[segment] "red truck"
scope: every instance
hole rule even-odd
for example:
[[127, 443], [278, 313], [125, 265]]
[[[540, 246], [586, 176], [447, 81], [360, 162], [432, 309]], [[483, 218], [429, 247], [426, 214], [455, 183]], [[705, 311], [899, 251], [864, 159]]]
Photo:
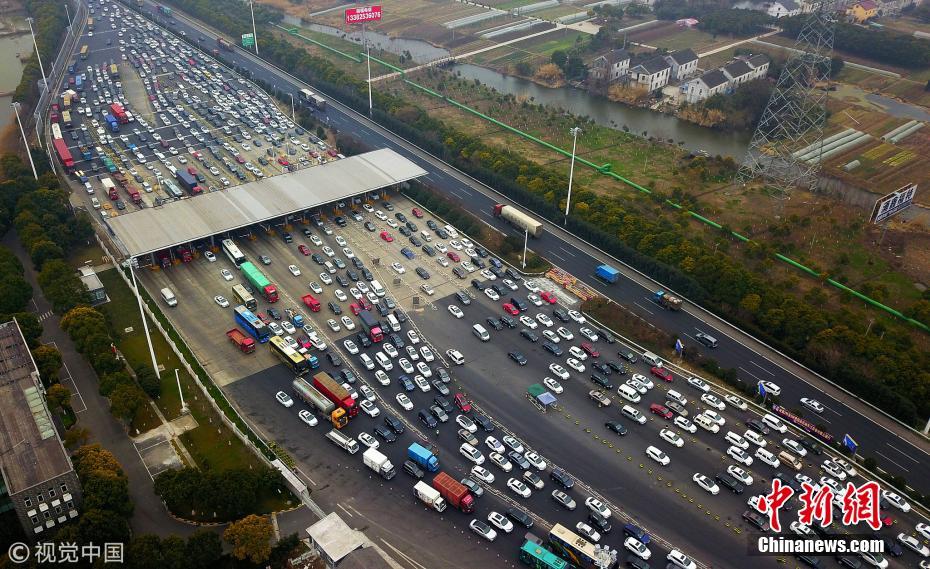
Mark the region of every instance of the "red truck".
[[235, 328], [226, 332], [226, 336], [238, 347], [240, 351], [247, 354], [255, 352], [255, 343], [254, 339], [246, 335], [238, 329]]
[[126, 185], [125, 187], [126, 191], [130, 198], [132, 202], [137, 204], [142, 203], [141, 194], [136, 186], [132, 185]]
[[231, 44], [226, 40], [222, 38], [217, 38], [217, 43], [219, 47], [227, 51], [233, 51], [233, 48]]
[[328, 399], [346, 411], [348, 417], [354, 417], [358, 415], [359, 407], [346, 389], [326, 372], [322, 372], [313, 376], [313, 386]]
[[128, 124], [128, 118], [125, 111], [122, 106], [118, 103], [112, 103], [110, 106], [111, 113], [117, 120], [119, 124]]
[[307, 307], [313, 312], [319, 312], [321, 309], [321, 303], [314, 297], [310, 294], [302, 296], [302, 300]]
[[440, 472], [433, 480], [432, 485], [434, 489], [438, 491], [449, 504], [459, 509], [466, 514], [474, 512], [475, 508], [475, 501], [473, 497], [465, 486], [444, 472]]
[[176, 251], [176, 253], [181, 259], [184, 263], [188, 263], [192, 261], [193, 258], [191, 252], [187, 247], [179, 246]]
[[381, 342], [383, 339], [383, 333], [379, 322], [369, 310], [361, 310], [358, 315], [363, 328], [373, 343]]

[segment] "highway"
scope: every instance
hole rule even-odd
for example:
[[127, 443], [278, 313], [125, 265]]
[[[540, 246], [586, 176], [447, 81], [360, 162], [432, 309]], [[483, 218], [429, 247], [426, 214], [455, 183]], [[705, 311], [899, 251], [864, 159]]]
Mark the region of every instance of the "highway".
[[[888, 473], [904, 477], [910, 486], [923, 493], [930, 493], [930, 457], [925, 439], [920, 443], [914, 434], [905, 437], [883, 426], [890, 421], [871, 409], [864, 413], [865, 405], [819, 380], [810, 381], [792, 372], [798, 365], [767, 350], [755, 349], [757, 342], [699, 308], [692, 306], [675, 313], [663, 310], [649, 300], [655, 287], [645, 278], [571, 235], [548, 224], [542, 238], [531, 241], [531, 249], [583, 280], [606, 296], [630, 309], [658, 327], [693, 341], [694, 332], [702, 331], [720, 339], [720, 346], [711, 354], [723, 368], [736, 368], [742, 381], [753, 384], [761, 380], [774, 382], [782, 388], [781, 402], [793, 407], [801, 397], [815, 398], [825, 405], [827, 411], [814, 422], [823, 422], [835, 437], [841, 438], [848, 433], [858, 442], [860, 456], [873, 456]], [[460, 203], [494, 228], [510, 234], [518, 234], [517, 230], [490, 215], [494, 203], [512, 203], [499, 194], [330, 98], [324, 120], [333, 128], [354, 133], [371, 146], [391, 148], [428, 171], [425, 181]], [[276, 86], [280, 91], [297, 93], [300, 88], [310, 87], [238, 48], [235, 58], [237, 64], [249, 70], [254, 78]], [[178, 29], [193, 37], [203, 34], [210, 45], [215, 43], [216, 33], [175, 11]], [[624, 270], [624, 279], [609, 287], [593, 277], [593, 268], [604, 261]], [[146, 1], [144, 10], [154, 10], [155, 4]]]

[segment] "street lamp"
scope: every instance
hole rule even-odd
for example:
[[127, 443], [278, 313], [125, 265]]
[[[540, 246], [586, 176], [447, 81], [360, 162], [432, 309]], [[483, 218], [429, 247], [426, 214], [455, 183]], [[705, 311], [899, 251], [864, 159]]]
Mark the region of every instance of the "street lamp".
[[255, 23], [253, 3], [252, 0], [248, 3], [250, 4], [250, 8], [252, 24], [253, 28], [253, 39], [254, 43], [255, 53], [258, 57], [259, 54], [257, 37], [257, 33]]
[[292, 115], [292, 119], [296, 124], [295, 108], [294, 101], [294, 97], [293, 93], [288, 93], [290, 97], [291, 103]]
[[16, 118], [26, 151], [35, 179], [38, 179], [37, 173], [27, 139], [25, 135], [18, 111], [20, 106], [18, 102], [12, 102], [11, 107], [14, 111]]
[[68, 20], [69, 32], [70, 34], [70, 30], [73, 24], [71, 20], [70, 13], [67, 2], [65, 2], [64, 6], [66, 13], [67, 20]]
[[564, 222], [563, 224], [567, 225], [567, 220], [570, 208], [571, 190], [572, 190], [573, 174], [577, 141], [577, 137], [581, 130], [579, 127], [575, 127], [569, 130], [573, 137], [573, 144], [572, 151], [568, 189], [568, 193], [566, 203]]
[[44, 68], [34, 32], [33, 25], [33, 18], [25, 18], [29, 25], [34, 45], [42, 76], [46, 90], [47, 92], [49, 88], [47, 80], [44, 72]]

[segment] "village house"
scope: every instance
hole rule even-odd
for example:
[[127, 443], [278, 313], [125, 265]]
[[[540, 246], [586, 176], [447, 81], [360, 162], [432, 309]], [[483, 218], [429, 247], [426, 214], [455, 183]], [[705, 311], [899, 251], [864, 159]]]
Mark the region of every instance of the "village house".
[[733, 5], [733, 9], [743, 9], [754, 10], [764, 12], [773, 18], [778, 18], [794, 16], [802, 13], [802, 7], [794, 0], [769, 0], [765, 1], [753, 0], [743, 0]]
[[714, 95], [725, 92], [729, 86], [729, 80], [720, 69], [715, 69], [705, 73], [701, 76], [686, 83], [682, 88], [687, 103], [696, 103], [704, 100]]
[[691, 48], [672, 52], [664, 56], [665, 61], [670, 65], [671, 70], [670, 75], [670, 79], [676, 81], [681, 81], [689, 77], [697, 71], [698, 57]]
[[879, 7], [873, 0], [863, 0], [854, 4], [847, 9], [847, 14], [855, 23], [864, 23], [878, 15]]
[[649, 92], [655, 91], [662, 88], [669, 82], [671, 67], [661, 54], [644, 60], [637, 64], [630, 67], [629, 75], [631, 82], [636, 83], [644, 87]]
[[588, 73], [592, 79], [613, 83], [626, 76], [629, 70], [630, 61], [630, 57], [629, 53], [621, 49], [615, 49], [594, 59]]

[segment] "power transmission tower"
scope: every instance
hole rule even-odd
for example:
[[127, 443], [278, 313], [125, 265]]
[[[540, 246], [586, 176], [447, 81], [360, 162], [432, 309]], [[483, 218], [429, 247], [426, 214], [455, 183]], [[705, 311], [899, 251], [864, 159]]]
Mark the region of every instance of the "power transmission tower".
[[826, 90], [822, 88], [829, 78], [837, 11], [843, 4], [842, 0], [824, 0], [808, 16], [793, 47], [792, 54], [786, 62], [752, 139], [745, 159], [737, 175], [737, 182], [744, 183], [756, 179], [764, 179], [773, 190], [776, 198], [788, 199], [793, 189], [799, 187], [815, 189], [820, 165], [820, 151], [807, 161], [797, 160], [798, 149], [822, 147], [823, 131], [826, 121]]

